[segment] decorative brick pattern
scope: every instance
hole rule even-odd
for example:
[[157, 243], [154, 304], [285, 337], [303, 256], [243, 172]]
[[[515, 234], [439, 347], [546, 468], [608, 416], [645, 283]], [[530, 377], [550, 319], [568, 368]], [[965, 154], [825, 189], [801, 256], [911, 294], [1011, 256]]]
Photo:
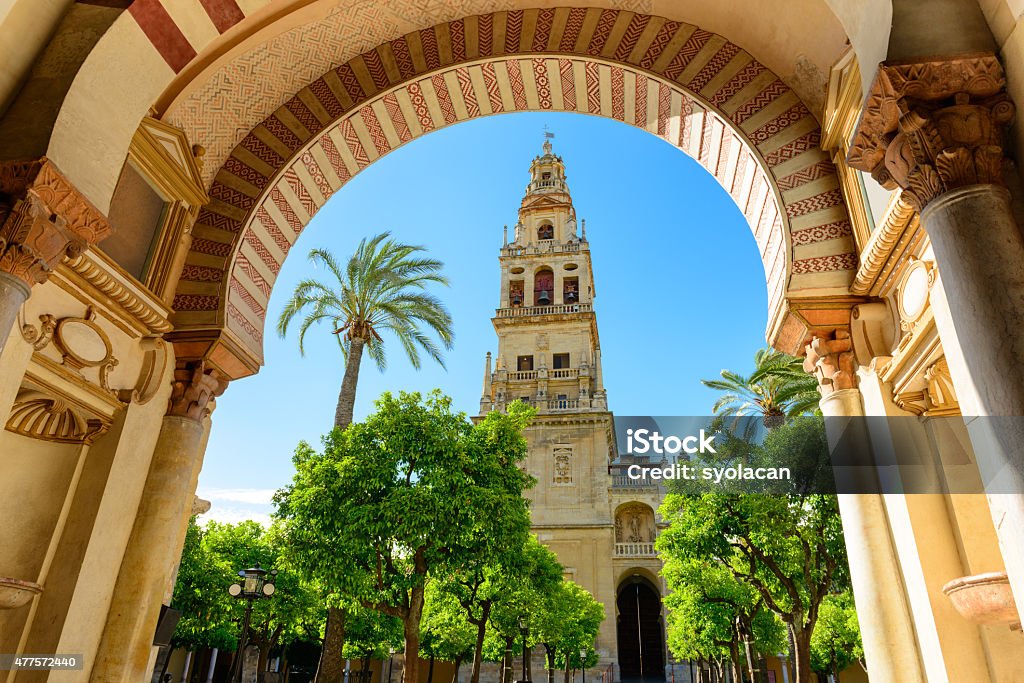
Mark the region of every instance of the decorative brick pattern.
[[733, 113], [730, 117], [732, 121], [738, 125], [755, 113], [763, 109], [777, 99], [789, 91], [788, 87], [780, 80], [776, 80], [768, 85], [751, 99], [746, 102]]
[[846, 270], [856, 270], [858, 263], [857, 255], [853, 253], [833, 255], [794, 260], [792, 270], [793, 274], [807, 274]]
[[749, 136], [756, 146], [773, 137], [789, 126], [809, 116], [810, 113], [802, 103], [799, 103], [777, 117], [756, 130]]
[[570, 60], [561, 58], [558, 62], [563, 99], [562, 108], [567, 111], [575, 111], [577, 107], [576, 98], [574, 69]]
[[688, 84], [688, 89], [694, 92], [699, 92], [740, 52], [740, 48], [734, 44], [726, 42]]
[[625, 86], [624, 71], [619, 67], [611, 67], [610, 72], [611, 87], [612, 117], [617, 120], [621, 121], [625, 120]]
[[609, 37], [618, 17], [618, 12], [614, 10], [604, 10], [595, 28], [586, 51], [588, 55], [595, 56], [600, 55]]
[[614, 53], [614, 59], [620, 61], [625, 61], [635, 47], [641, 35], [651, 19], [650, 15], [640, 14], [636, 14], [630, 21]]
[[643, 68], [650, 69], [662, 54], [682, 25], [674, 21], [666, 21], [658, 31], [644, 55], [640, 60], [639, 65]]
[[[292, 34], [253, 56], [250, 64], [219, 70], [212, 81], [169, 118], [212, 149], [204, 175], [210, 183], [211, 204], [201, 210], [198, 222], [212, 239], [194, 239], [192, 251], [204, 259], [190, 259], [183, 280], [218, 283], [224, 297], [180, 293], [174, 300], [179, 310], [222, 311], [223, 321], [258, 347], [266, 303], [281, 261], [308, 218], [319, 209], [319, 203], [352, 177], [351, 160], [361, 169], [373, 158], [432, 129], [489, 113], [536, 108], [575, 111], [579, 89], [585, 89], [585, 112], [608, 115], [646, 128], [649, 116], [655, 133], [688, 150], [694, 135], [698, 158], [739, 203], [743, 200], [768, 264], [777, 262], [786, 241], [778, 233], [799, 216], [803, 225], [819, 211], [825, 224], [803, 227], [789, 238], [790, 247], [835, 240], [838, 249], [848, 249], [849, 222], [828, 210], [843, 206], [841, 193], [834, 189], [779, 207], [766, 182], [784, 193], [835, 175], [831, 163], [817, 159], [777, 179], [769, 170], [819, 146], [818, 126], [781, 146], [775, 138], [811, 116], [799, 102], [741, 139], [726, 125], [724, 136], [715, 112], [691, 114], [704, 108], [674, 83], [686, 71], [689, 91], [705, 90], [726, 65], [743, 53], [728, 41], [712, 53], [702, 50], [714, 36], [705, 30], [664, 20], [644, 50], [637, 49], [653, 18], [644, 12], [622, 16], [621, 9], [568, 9], [563, 26], [555, 27], [556, 9], [535, 9], [527, 31], [526, 12], [517, 9], [463, 19], [470, 14], [457, 8], [472, 0], [424, 0], [446, 23], [415, 20], [416, 32], [400, 37], [395, 29], [370, 29], [383, 10], [369, 0], [353, 0], [352, 7], [336, 10], [337, 17], [323, 23], [335, 32], [310, 35]], [[791, 92], [779, 78], [738, 102], [738, 95], [768, 70], [753, 59], [707, 97], [714, 106], [726, 108], [733, 124], [741, 124]], [[791, 274], [807, 275], [856, 268], [856, 255], [841, 253], [794, 261], [791, 253], [784, 255]], [[320, 54], [339, 44], [363, 44], [361, 55], [335, 49], [350, 61], [324, 66]], [[295, 72], [277, 80], [268, 69], [282, 61], [297, 64]], [[626, 93], [630, 57], [642, 68], [660, 73], [633, 72], [635, 90]], [[230, 279], [210, 264], [210, 257], [229, 259]], [[754, 148], [766, 149], [764, 170], [748, 173], [749, 164], [761, 159]], [[682, 30], [688, 38], [672, 55], [665, 52]], [[646, 7], [646, 0], [611, 0], [614, 6]], [[221, 101], [226, 113], [223, 121], [209, 115]], [[259, 84], [240, 97], [235, 83]], [[302, 97], [282, 95], [268, 108], [273, 93], [303, 92]], [[285, 185], [297, 201], [295, 210], [280, 189]], [[539, 57], [550, 46], [568, 55]], [[448, 74], [437, 71], [450, 59], [456, 62]], [[557, 78], [561, 97], [555, 97], [552, 77]], [[241, 239], [247, 247], [244, 255], [234, 247]], [[606, 55], [601, 64], [585, 55]], [[680, 109], [677, 128], [671, 107]], [[238, 156], [229, 153], [234, 143], [240, 145]], [[333, 173], [320, 167], [325, 157]], [[335, 145], [344, 142], [344, 156]]]
[[539, 106], [543, 110], [548, 110], [552, 108], [551, 90], [547, 67], [544, 59], [534, 59], [532, 62], [535, 84]]
[[835, 174], [835, 167], [830, 161], [824, 160], [800, 170], [777, 180], [777, 185], [780, 191], [784, 192], [821, 178]]
[[711, 95], [709, 99], [711, 103], [717, 106], [721, 106], [765, 71], [765, 67], [755, 60], [752, 60], [736, 74], [721, 88]]
[[787, 204], [786, 209], [788, 216], [791, 218], [804, 215], [842, 204], [843, 202], [841, 191], [837, 188], [805, 199]]
[[559, 49], [563, 52], [573, 52], [583, 26], [587, 11], [585, 8], [573, 8], [569, 12], [559, 45]]
[[182, 271], [180, 278], [181, 280], [197, 282], [212, 282], [214, 283], [221, 282], [223, 278], [223, 270], [219, 268], [186, 264]]
[[554, 9], [540, 9], [537, 14], [537, 19], [532, 44], [532, 51], [539, 52], [546, 50], [553, 26], [555, 13]]
[[849, 236], [853, 233], [851, 225], [848, 220], [843, 220], [827, 224], [794, 231], [791, 233], [793, 245], [800, 246]]
[[664, 75], [671, 80], [676, 80], [689, 63], [697, 54], [713, 35], [713, 34], [698, 28], [688, 39], [672, 59], [665, 69]]
[[431, 79], [442, 113], [445, 124], [450, 125], [456, 121], [456, 115], [450, 94], [444, 76], [440, 74], [435, 74]]

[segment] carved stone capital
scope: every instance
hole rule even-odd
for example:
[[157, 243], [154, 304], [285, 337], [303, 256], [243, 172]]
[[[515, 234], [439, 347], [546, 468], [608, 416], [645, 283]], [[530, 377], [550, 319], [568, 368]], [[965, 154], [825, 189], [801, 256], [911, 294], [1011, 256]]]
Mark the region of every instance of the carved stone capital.
[[813, 374], [817, 377], [822, 396], [826, 396], [834, 391], [857, 388], [856, 362], [852, 341], [849, 331], [839, 329], [827, 336], [814, 336], [805, 348], [806, 352], [803, 367], [806, 372]]
[[981, 54], [942, 60], [882, 64], [870, 91], [847, 158], [849, 166], [868, 172], [881, 184], [889, 189], [904, 188], [903, 197], [919, 212], [937, 196], [955, 188], [978, 184], [1002, 184], [1003, 137], [1016, 109], [1005, 91], [1005, 74], [995, 54]]
[[180, 362], [175, 370], [167, 415], [188, 418], [199, 422], [212, 411], [212, 401], [226, 389], [228, 382], [216, 369], [209, 367], [202, 360], [193, 362]]
[[57, 170], [51, 161], [42, 159], [30, 162], [8, 162], [0, 164], [0, 270], [19, 278], [28, 286], [44, 282], [64, 257], [74, 258], [110, 234], [111, 228], [105, 217], [82, 196]]

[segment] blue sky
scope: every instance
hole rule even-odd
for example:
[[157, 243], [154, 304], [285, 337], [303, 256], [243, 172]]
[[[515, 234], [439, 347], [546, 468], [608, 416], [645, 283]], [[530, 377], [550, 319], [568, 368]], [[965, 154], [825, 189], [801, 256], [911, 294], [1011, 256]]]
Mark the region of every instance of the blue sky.
[[516, 113], [477, 119], [429, 134], [391, 153], [354, 178], [332, 198], [305, 229], [282, 268], [271, 297], [265, 341], [265, 366], [258, 375], [235, 382], [218, 401], [198, 493], [214, 502], [210, 517], [231, 521], [249, 518], [266, 519], [271, 492], [291, 480], [291, 454], [300, 439], [315, 443], [331, 426], [343, 369], [341, 356], [328, 327], [307, 334], [305, 357], [300, 356], [294, 334], [282, 341], [273, 329], [281, 309], [299, 279], [322, 276], [305, 259], [311, 248], [325, 248], [345, 259], [364, 236], [387, 230], [403, 241], [421, 244], [445, 263], [452, 287], [437, 291], [450, 307], [455, 322], [455, 345], [444, 370], [431, 364], [416, 372], [394, 347], [384, 374], [364, 358], [357, 397], [356, 420], [367, 414], [382, 391], [441, 389], [453, 397], [458, 408], [472, 414], [479, 408], [485, 353], [498, 347], [490, 320], [499, 299], [498, 253], [504, 224], [514, 225], [533, 157], [541, 152], [544, 125], [556, 134], [553, 151], [563, 157], [578, 217], [585, 218], [594, 264], [598, 321], [610, 408], [619, 415], [707, 415], [716, 396], [699, 383], [726, 368], [748, 371], [754, 351], [764, 344], [767, 308], [764, 273], [750, 229], [729, 196], [703, 168], [673, 146], [641, 130], [607, 119], [568, 113]]

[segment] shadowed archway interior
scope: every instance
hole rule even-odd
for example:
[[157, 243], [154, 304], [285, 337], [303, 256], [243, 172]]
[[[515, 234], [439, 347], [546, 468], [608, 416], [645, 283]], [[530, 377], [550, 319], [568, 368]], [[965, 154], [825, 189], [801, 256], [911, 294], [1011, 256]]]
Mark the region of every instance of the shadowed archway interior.
[[616, 600], [617, 630], [620, 676], [621, 681], [663, 681], [665, 677], [664, 640], [661, 599], [657, 588], [640, 575], [633, 575], [620, 586]]

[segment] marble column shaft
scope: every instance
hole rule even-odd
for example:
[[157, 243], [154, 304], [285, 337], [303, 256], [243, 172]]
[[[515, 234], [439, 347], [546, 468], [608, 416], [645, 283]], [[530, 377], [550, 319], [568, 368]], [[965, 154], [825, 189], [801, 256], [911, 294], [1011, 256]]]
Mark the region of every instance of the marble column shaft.
[[[903, 586], [902, 576], [889, 527], [882, 495], [875, 493], [837, 495], [847, 549], [853, 592], [857, 602], [861, 633], [869, 678], [874, 681], [900, 681], [906, 683], [924, 683], [925, 679], [920, 660], [908, 603]], [[830, 392], [822, 398], [820, 405], [826, 420], [826, 429], [831, 444], [844, 427], [859, 428], [856, 423], [842, 424], [842, 417], [855, 418], [865, 415], [859, 389], [850, 388]], [[861, 422], [860, 428], [866, 428], [866, 423]]]
[[186, 365], [177, 371], [168, 413], [164, 418], [154, 451], [135, 522], [119, 573], [113, 599], [91, 679], [97, 683], [134, 683], [145, 678], [149, 665], [153, 638], [168, 584], [177, 567], [186, 529], [185, 523], [191, 512], [204, 443], [205, 428], [203, 422], [210, 401], [227, 385], [199, 363]]

